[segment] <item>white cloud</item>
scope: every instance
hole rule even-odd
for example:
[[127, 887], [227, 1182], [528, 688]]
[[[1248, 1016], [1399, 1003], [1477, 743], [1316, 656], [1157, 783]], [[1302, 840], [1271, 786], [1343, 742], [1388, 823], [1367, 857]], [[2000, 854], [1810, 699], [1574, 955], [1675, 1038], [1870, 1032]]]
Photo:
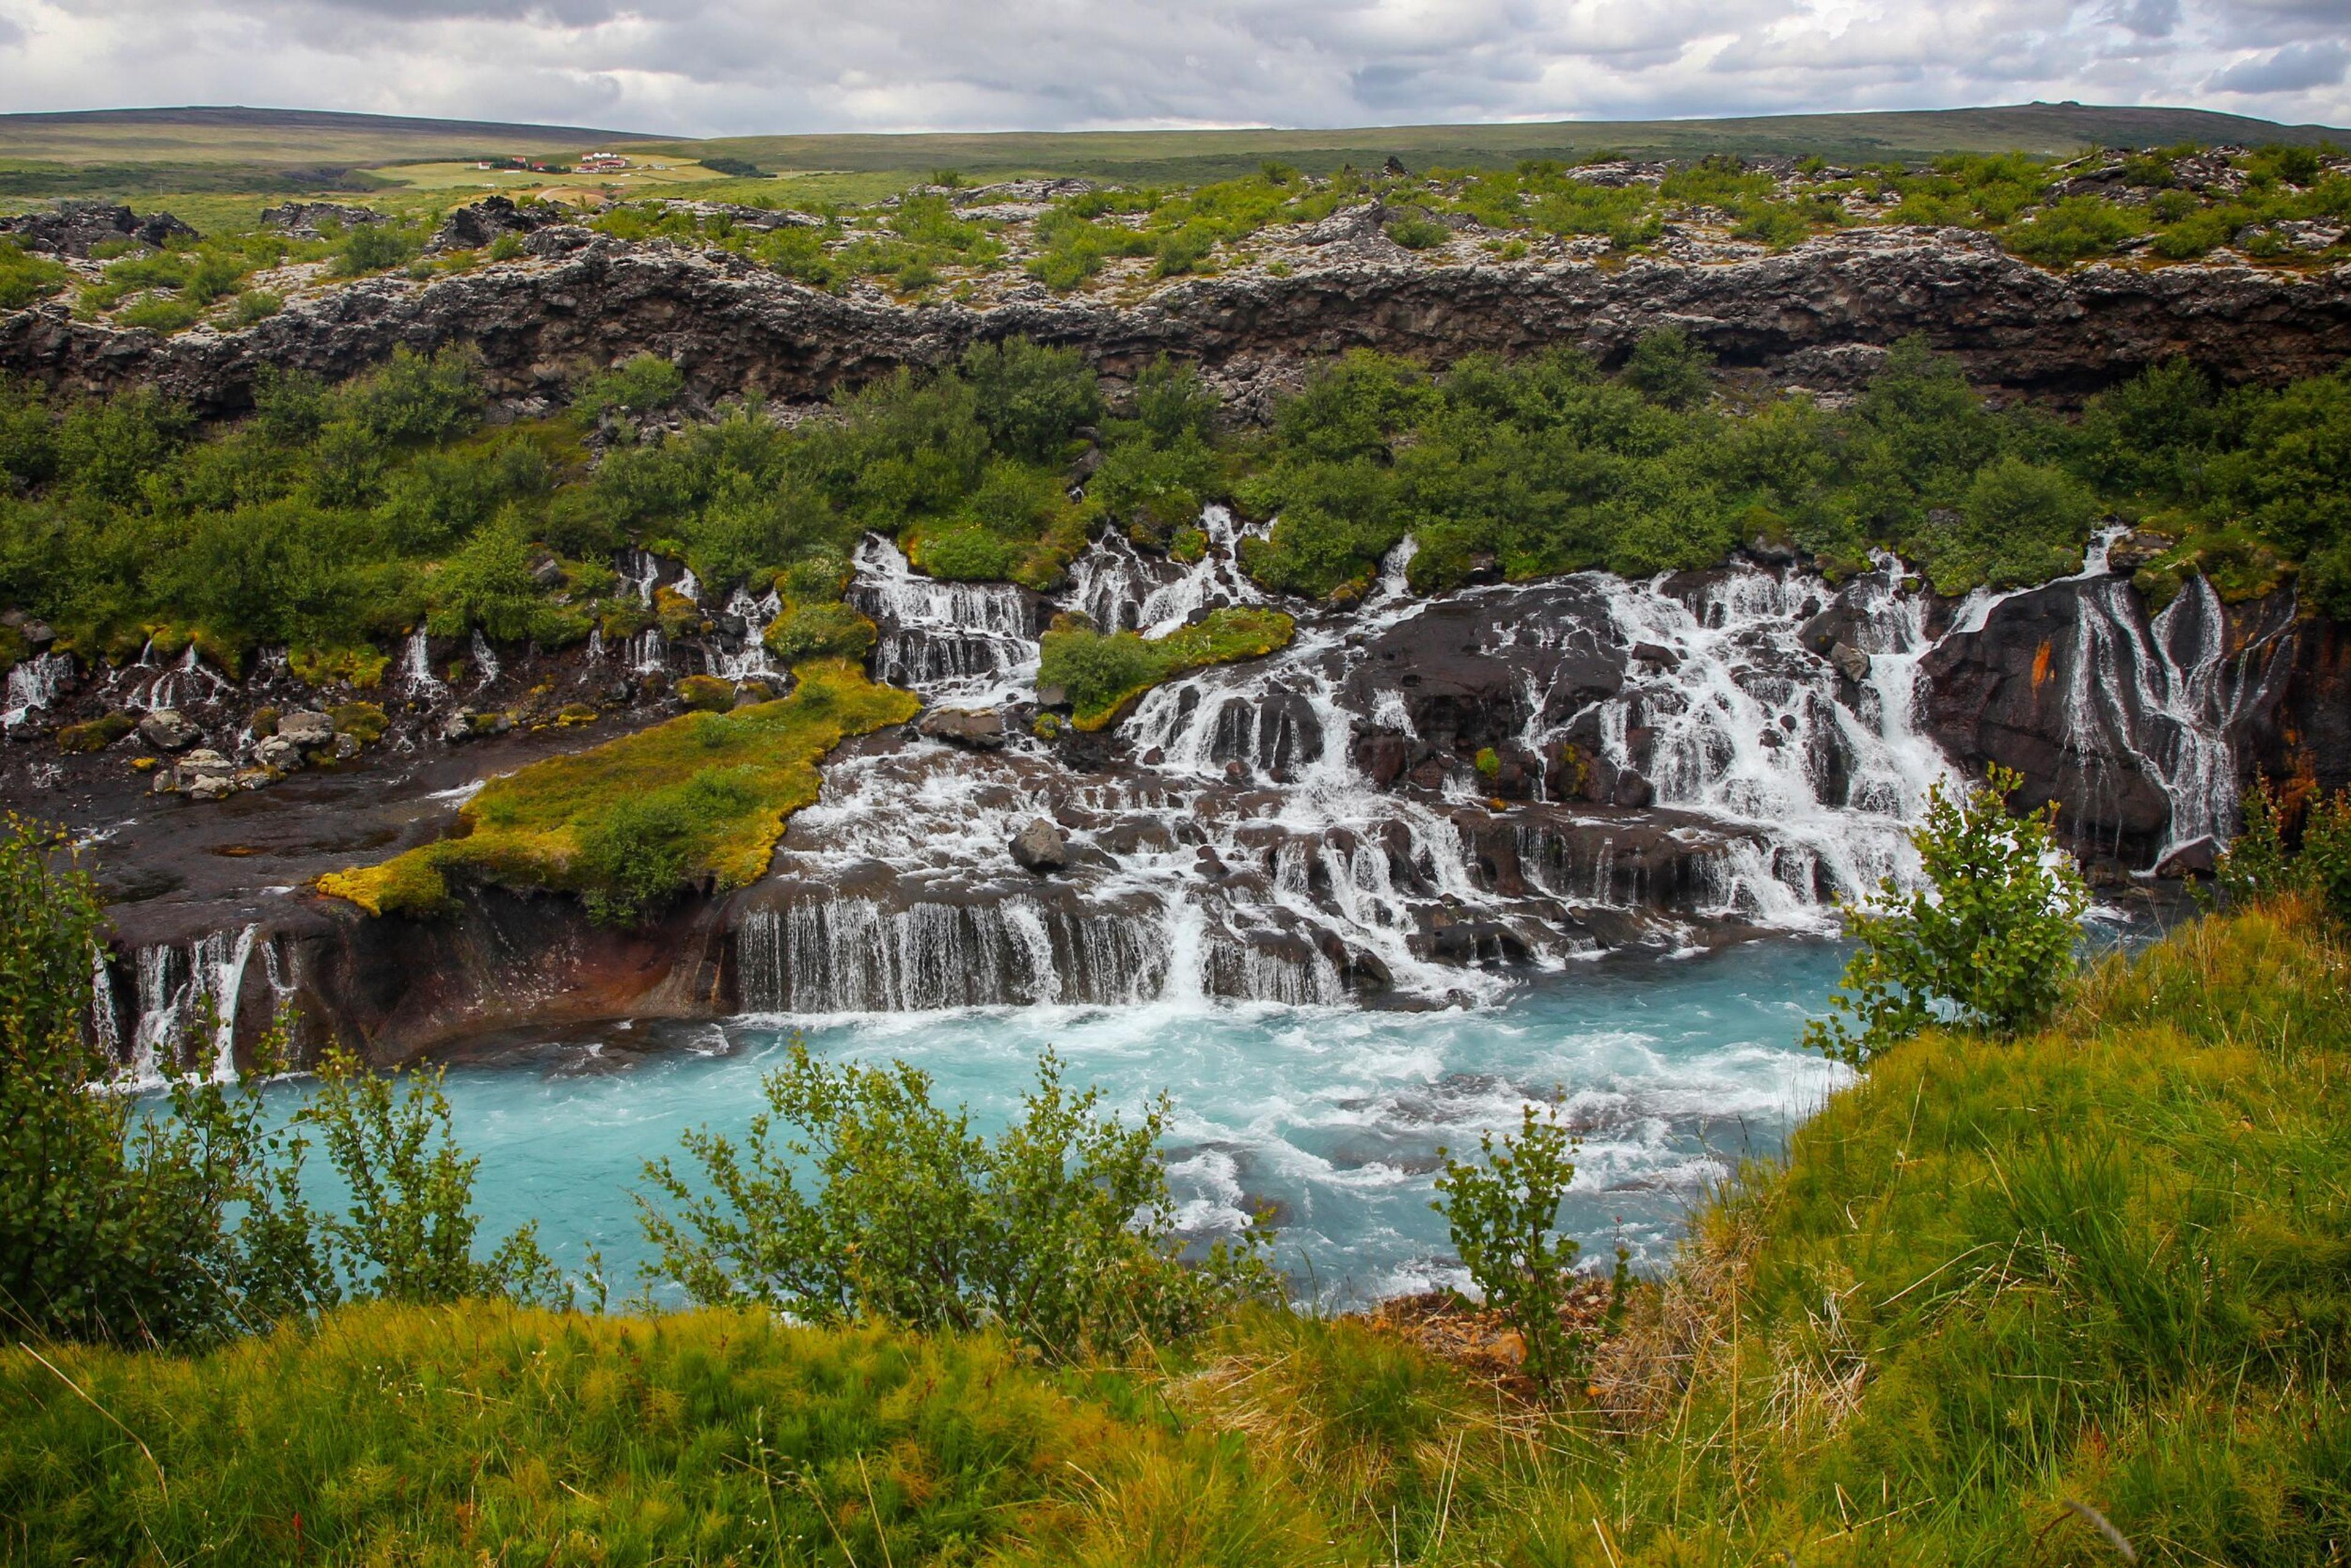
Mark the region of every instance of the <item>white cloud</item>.
[[482, 118], [547, 120], [690, 134], [829, 130], [1054, 129], [1211, 124], [1340, 125], [1935, 107], [2071, 98], [2091, 102], [2199, 104], [2291, 120], [2351, 123], [2351, 7], [2342, 0], [0, 0], [0, 73], [14, 110], [235, 102]]

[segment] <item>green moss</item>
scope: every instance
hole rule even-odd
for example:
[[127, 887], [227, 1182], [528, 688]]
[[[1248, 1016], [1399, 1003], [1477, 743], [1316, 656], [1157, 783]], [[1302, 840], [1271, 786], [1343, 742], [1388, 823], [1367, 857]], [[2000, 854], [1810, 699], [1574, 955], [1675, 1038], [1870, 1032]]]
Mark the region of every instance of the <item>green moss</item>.
[[57, 734], [57, 743], [60, 750], [68, 753], [93, 753], [104, 749], [131, 732], [136, 722], [127, 712], [116, 711], [96, 719], [62, 727]]
[[820, 780], [815, 765], [843, 738], [911, 718], [920, 705], [911, 694], [869, 683], [861, 670], [843, 661], [813, 661], [795, 670], [799, 684], [789, 697], [720, 713], [696, 712], [572, 756], [545, 759], [493, 781], [462, 809], [457, 834], [371, 868], [356, 868], [320, 879], [320, 891], [348, 899], [372, 913], [431, 913], [444, 903], [450, 875], [522, 890], [546, 888], [578, 894], [616, 915], [633, 916], [658, 901], [631, 853], [661, 870], [660, 897], [703, 879], [722, 889], [742, 886], [760, 875], [790, 813], [816, 799]]
[[1262, 656], [1288, 644], [1294, 632], [1294, 622], [1287, 613], [1256, 609], [1225, 609], [1159, 639], [1147, 639], [1131, 632], [1106, 635], [1081, 625], [1061, 625], [1043, 637], [1039, 686], [1062, 688], [1072, 708], [1072, 723], [1080, 731], [1097, 731], [1113, 726], [1146, 691], [1190, 669]]
[[684, 707], [696, 712], [726, 712], [733, 706], [734, 688], [732, 682], [705, 674], [686, 676], [677, 683], [674, 694]]
[[337, 706], [329, 711], [338, 733], [350, 735], [362, 746], [374, 744], [385, 732], [388, 721], [384, 709], [374, 703], [360, 701]]

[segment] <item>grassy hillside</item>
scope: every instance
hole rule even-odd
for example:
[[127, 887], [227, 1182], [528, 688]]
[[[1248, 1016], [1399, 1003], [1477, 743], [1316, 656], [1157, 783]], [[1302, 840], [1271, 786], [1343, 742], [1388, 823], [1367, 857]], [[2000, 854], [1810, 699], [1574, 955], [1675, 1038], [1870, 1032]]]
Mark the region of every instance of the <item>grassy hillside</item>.
[[0, 1525], [15, 1562], [816, 1563], [2115, 1563], [2095, 1513], [2149, 1563], [2340, 1563], [2351, 1536], [2351, 1419], [2342, 1381], [2351, 1326], [2351, 955], [2294, 907], [2213, 921], [2087, 977], [2058, 1028], [2022, 1042], [1933, 1036], [1897, 1051], [1799, 1134], [1785, 1168], [1759, 1168], [1699, 1217], [1679, 1272], [1644, 1295], [1571, 1406], [1545, 1413], [1370, 1324], [1265, 1313], [1133, 1366], [1041, 1367], [989, 1339], [807, 1332], [712, 1312], [645, 1320], [559, 1316], [497, 1307], [358, 1310], [194, 1359], [59, 1348], [0, 1353]]
[[2087, 146], [2351, 141], [2351, 132], [2190, 110], [2033, 104], [1998, 108], [1677, 120], [1562, 122], [1308, 130], [765, 136], [664, 144], [673, 150], [743, 159], [775, 172], [830, 171], [918, 173], [947, 168], [990, 179], [1015, 173], [1079, 174], [1160, 183], [1222, 179], [1253, 172], [1267, 159], [1278, 159], [1316, 174], [1347, 165], [1374, 169], [1392, 155], [1412, 167], [1510, 167], [1524, 158], [1576, 161], [1606, 149], [1632, 156], [1694, 158], [1708, 153], [1813, 155], [1844, 161], [1920, 160], [1949, 153], [2023, 152], [2065, 156]]
[[[1950, 153], [2021, 152], [2066, 156], [2086, 146], [2351, 141], [2351, 132], [2193, 110], [2033, 104], [2000, 108], [1643, 121], [1584, 121], [1309, 130], [782, 135], [696, 141], [596, 129], [241, 108], [189, 108], [0, 115], [0, 205], [75, 196], [172, 201], [179, 211], [198, 204], [214, 222], [232, 221], [225, 197], [274, 198], [302, 192], [394, 190], [446, 184], [429, 170], [415, 180], [405, 170], [499, 152], [554, 157], [601, 145], [691, 161], [709, 157], [739, 162], [791, 180], [798, 199], [870, 201], [945, 169], [984, 179], [1064, 173], [1141, 183], [1191, 183], [1249, 174], [1274, 159], [1322, 175], [1346, 166], [1374, 170], [1392, 155], [1413, 168], [1508, 168], [1527, 158], [1575, 162], [1604, 150], [1645, 157], [1696, 158], [1709, 152], [1825, 157], [1842, 162], [1919, 161]], [[758, 198], [758, 190], [710, 192], [722, 199]]]

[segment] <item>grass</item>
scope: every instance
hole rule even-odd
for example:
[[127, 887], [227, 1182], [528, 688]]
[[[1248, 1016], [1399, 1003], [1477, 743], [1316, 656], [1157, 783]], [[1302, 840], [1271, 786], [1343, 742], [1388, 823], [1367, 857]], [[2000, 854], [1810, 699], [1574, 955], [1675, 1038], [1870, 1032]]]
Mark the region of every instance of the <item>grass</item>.
[[1145, 638], [1132, 631], [1107, 634], [1081, 626], [1064, 626], [1047, 632], [1042, 640], [1040, 687], [1061, 686], [1072, 706], [1072, 723], [1080, 731], [1093, 732], [1112, 727], [1150, 689], [1189, 670], [1266, 655], [1290, 643], [1295, 622], [1286, 613], [1257, 609], [1223, 609], [1161, 638]]
[[732, 889], [760, 876], [790, 814], [816, 799], [821, 783], [816, 764], [844, 738], [912, 718], [919, 705], [912, 694], [872, 684], [848, 661], [820, 660], [800, 664], [789, 696], [723, 713], [695, 712], [574, 755], [548, 758], [492, 781], [462, 809], [457, 834], [377, 864], [320, 877], [319, 891], [347, 899], [371, 914], [432, 914], [447, 904], [451, 874], [516, 889], [547, 888], [611, 898], [633, 869], [596, 852], [627, 813], [658, 812], [645, 852], [674, 857], [678, 879]]
[[1797, 1134], [1784, 1166], [1758, 1166], [1698, 1212], [1677, 1271], [1637, 1295], [1625, 1329], [1600, 1350], [1584, 1394], [1541, 1410], [1367, 1322], [1261, 1310], [1133, 1364], [1040, 1368], [986, 1335], [916, 1340], [869, 1329], [816, 1333], [716, 1312], [620, 1321], [474, 1304], [431, 1312], [371, 1306], [196, 1357], [57, 1347], [0, 1352], [0, 1513], [13, 1561], [873, 1563], [1606, 1564], [2119, 1563], [2093, 1513], [2154, 1563], [2342, 1563], [2351, 1534], [2351, 1415], [2343, 1386], [2351, 1309], [2351, 953], [2305, 909], [2291, 904], [2210, 921], [2085, 976], [2055, 1027], [2016, 1042], [1938, 1033], [1897, 1049]]

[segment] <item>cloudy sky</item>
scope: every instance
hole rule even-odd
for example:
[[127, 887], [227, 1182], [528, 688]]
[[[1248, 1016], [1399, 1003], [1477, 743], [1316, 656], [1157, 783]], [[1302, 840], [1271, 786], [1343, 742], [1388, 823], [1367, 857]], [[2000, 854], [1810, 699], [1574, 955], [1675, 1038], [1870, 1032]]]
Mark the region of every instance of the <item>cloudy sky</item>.
[[2059, 100], [2201, 106], [2285, 120], [2351, 125], [2351, 0], [0, 0], [0, 110], [229, 103], [578, 123], [686, 135], [784, 131], [1355, 125], [1523, 119], [1661, 117]]

